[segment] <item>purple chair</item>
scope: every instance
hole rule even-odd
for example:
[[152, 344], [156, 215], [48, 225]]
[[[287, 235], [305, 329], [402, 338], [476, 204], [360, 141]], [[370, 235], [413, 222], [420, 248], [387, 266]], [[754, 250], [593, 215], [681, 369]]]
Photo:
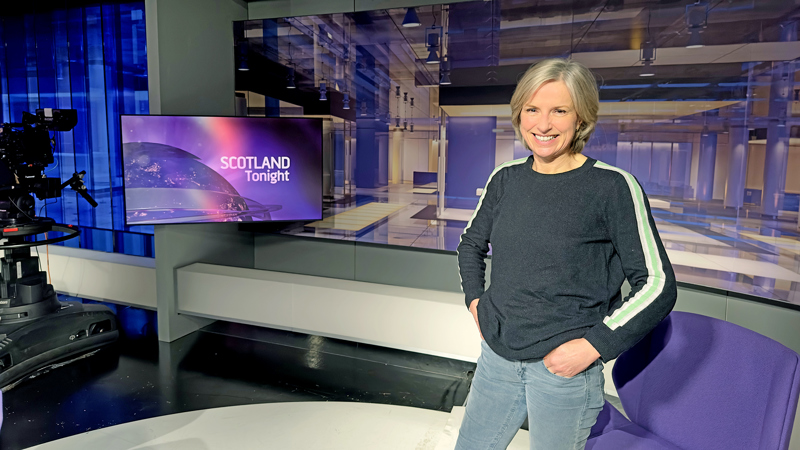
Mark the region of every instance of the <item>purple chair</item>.
[[764, 336], [729, 322], [691, 313], [673, 312], [641, 341], [618, 358], [612, 371], [612, 376], [628, 420], [607, 401], [592, 431], [585, 449], [598, 450], [678, 449], [687, 450], [743, 449], [754, 450], [784, 450], [788, 448], [800, 390], [800, 355], [779, 343]]

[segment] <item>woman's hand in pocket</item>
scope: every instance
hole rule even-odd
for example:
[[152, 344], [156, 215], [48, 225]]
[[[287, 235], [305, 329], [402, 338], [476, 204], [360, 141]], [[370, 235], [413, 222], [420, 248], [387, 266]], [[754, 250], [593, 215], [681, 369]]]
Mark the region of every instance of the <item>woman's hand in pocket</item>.
[[584, 338], [580, 338], [566, 342], [549, 353], [544, 358], [544, 365], [547, 370], [556, 375], [566, 378], [570, 378], [585, 370], [590, 365], [600, 357], [600, 353]]
[[480, 327], [479, 321], [478, 317], [477, 306], [479, 302], [479, 299], [474, 299], [470, 304], [469, 309], [472, 314], [475, 321], [476, 325], [478, 328], [481, 339], [482, 340], [484, 340]]

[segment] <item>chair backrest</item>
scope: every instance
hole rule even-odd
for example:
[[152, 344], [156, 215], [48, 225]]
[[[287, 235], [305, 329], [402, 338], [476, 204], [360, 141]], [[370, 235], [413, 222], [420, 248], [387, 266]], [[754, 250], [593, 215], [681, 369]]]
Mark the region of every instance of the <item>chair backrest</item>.
[[787, 449], [800, 393], [800, 357], [796, 352], [769, 338], [729, 322], [690, 313], [673, 312], [641, 341], [618, 358], [613, 369], [613, 378], [624, 409], [631, 421], [686, 450], [737, 449]]

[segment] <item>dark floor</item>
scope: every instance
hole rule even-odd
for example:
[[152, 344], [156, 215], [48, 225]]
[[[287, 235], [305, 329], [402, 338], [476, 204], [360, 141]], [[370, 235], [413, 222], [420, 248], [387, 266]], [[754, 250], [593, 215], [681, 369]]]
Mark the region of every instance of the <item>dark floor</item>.
[[445, 411], [464, 403], [474, 364], [344, 341], [235, 324], [218, 322], [173, 343], [159, 343], [153, 333], [124, 333], [119, 342], [95, 355], [28, 379], [3, 394], [4, 423], [0, 435], [0, 450], [16, 450], [99, 428], [152, 417], [200, 409], [256, 403], [307, 401], [353, 401], [409, 406]]

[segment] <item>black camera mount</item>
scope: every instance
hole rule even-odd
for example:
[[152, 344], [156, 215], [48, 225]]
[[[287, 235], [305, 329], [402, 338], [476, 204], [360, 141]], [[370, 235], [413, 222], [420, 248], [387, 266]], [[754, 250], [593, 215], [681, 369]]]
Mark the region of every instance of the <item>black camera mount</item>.
[[[75, 174], [63, 184], [60, 179], [44, 176], [44, 168], [54, 162], [50, 131], [70, 131], [77, 122], [76, 110], [42, 109], [35, 116], [25, 112], [21, 124], [2, 124], [0, 131], [0, 250], [4, 251], [0, 263], [0, 387], [5, 387], [43, 368], [93, 350], [115, 341], [119, 334], [115, 317], [108, 307], [94, 304], [60, 303], [52, 285], [48, 283], [46, 272], [39, 270], [39, 257], [31, 255], [31, 247], [56, 243], [77, 237], [81, 231], [75, 226], [59, 224], [49, 218], [36, 216], [34, 195], [41, 200], [60, 197], [62, 190], [69, 186], [95, 207], [98, 206], [82, 182], [85, 171]], [[39, 234], [45, 234], [45, 240], [32, 240]], [[48, 231], [60, 236], [47, 238]]]

